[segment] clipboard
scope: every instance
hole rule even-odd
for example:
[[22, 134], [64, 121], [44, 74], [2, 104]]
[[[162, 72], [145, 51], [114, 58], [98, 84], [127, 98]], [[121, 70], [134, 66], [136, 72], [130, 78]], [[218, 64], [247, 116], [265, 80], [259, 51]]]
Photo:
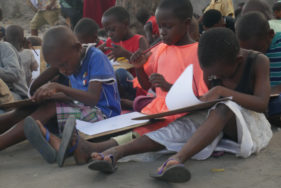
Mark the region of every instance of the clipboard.
[[232, 97], [227, 97], [223, 98], [208, 102], [206, 102], [199, 104], [186, 107], [173, 110], [161, 113], [144, 116], [132, 119], [135, 120], [142, 120], [155, 119], [162, 118], [168, 116], [184, 113], [187, 113], [202, 110], [209, 108], [216, 104], [220, 102], [229, 101], [227, 100], [232, 100]]

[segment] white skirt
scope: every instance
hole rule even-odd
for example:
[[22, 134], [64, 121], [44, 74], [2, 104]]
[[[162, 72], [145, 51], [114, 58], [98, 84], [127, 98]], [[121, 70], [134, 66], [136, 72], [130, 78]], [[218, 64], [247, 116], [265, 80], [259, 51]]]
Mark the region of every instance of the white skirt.
[[[198, 153], [193, 156], [192, 159], [202, 160], [206, 159], [211, 156], [214, 151], [223, 151], [230, 152], [236, 154], [236, 156], [245, 158], [250, 156], [251, 154], [256, 153], [267, 146], [272, 137], [271, 127], [269, 123], [263, 113], [258, 113], [244, 108], [232, 101], [221, 102], [230, 108], [235, 115], [236, 119], [238, 142], [230, 141], [232, 140], [222, 139], [224, 133], [221, 133], [206, 147]], [[191, 137], [198, 128], [207, 118], [210, 111], [216, 109], [216, 104], [212, 109], [198, 112], [195, 112], [178, 119], [167, 126], [156, 131], [146, 134], [149, 138], [158, 143], [166, 147], [167, 150], [170, 151], [178, 152]]]

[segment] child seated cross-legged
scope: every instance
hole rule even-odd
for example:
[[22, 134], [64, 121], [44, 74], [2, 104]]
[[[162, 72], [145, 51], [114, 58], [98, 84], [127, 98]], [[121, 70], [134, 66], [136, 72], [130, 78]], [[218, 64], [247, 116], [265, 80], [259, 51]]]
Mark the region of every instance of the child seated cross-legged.
[[[198, 86], [193, 88], [194, 92], [199, 97], [208, 91], [203, 79], [203, 73], [200, 67], [197, 54], [198, 45], [199, 44], [192, 40], [188, 32], [193, 12], [191, 3], [187, 0], [166, 0], [161, 4], [160, 4], [156, 12], [156, 16], [160, 27], [160, 31], [163, 42], [151, 50], [151, 55], [148, 54], [144, 55], [141, 50], [135, 53], [133, 56], [135, 60], [132, 61], [136, 68], [138, 79], [145, 89], [152, 87], [156, 88], [156, 98], [151, 103], [144, 107], [142, 113], [147, 114], [151, 114], [164, 112], [168, 110], [165, 102], [165, 98], [170, 88], [175, 82], [188, 65], [193, 64], [194, 70], [194, 86]], [[78, 146], [74, 153], [74, 156], [76, 160], [84, 163], [89, 161], [92, 152], [101, 152], [109, 148], [119, 145], [125, 144], [139, 136], [166, 126], [171, 122], [177, 119], [181, 115], [176, 115], [167, 117], [164, 122], [161, 122], [138, 128], [126, 134], [118, 136], [104, 142], [94, 143], [85, 141], [81, 138], [79, 139]], [[52, 136], [50, 140], [55, 139], [53, 147], [58, 150], [61, 141]], [[144, 63], [148, 67], [144, 68]], [[77, 142], [73, 141], [72, 144]]]
[[[109, 9], [103, 14], [102, 19], [102, 23], [106, 32], [109, 37], [104, 44], [99, 47], [101, 49], [107, 54], [110, 59], [116, 60], [123, 57], [129, 60], [134, 52], [135, 52], [139, 49], [146, 50], [149, 46], [144, 36], [136, 34], [133, 34], [129, 27], [130, 23], [130, 16], [128, 12], [124, 7], [116, 6]], [[133, 107], [132, 106], [132, 102], [136, 96], [147, 93], [139, 87], [134, 88], [133, 84], [133, 80], [136, 75], [134, 69], [132, 68], [127, 71], [127, 70], [120, 68], [115, 71], [116, 76], [118, 83], [118, 87], [120, 94], [122, 106], [129, 108]]]
[[[93, 122], [118, 115], [120, 114], [120, 100], [113, 69], [107, 57], [101, 51], [94, 47], [90, 47], [86, 49], [82, 47], [78, 40], [69, 28], [61, 26], [55, 27], [46, 32], [44, 36], [42, 48], [43, 54], [52, 71], [53, 77], [57, 76], [59, 72], [69, 77], [71, 88], [54, 82], [45, 84], [35, 91], [32, 97], [34, 100], [39, 102], [51, 97], [57, 98], [70, 101], [70, 102], [49, 101], [41, 104], [31, 116], [34, 120], [39, 120], [44, 124], [53, 117], [57, 115], [59, 129], [61, 132], [67, 118], [73, 114], [75, 118], [90, 122]], [[10, 130], [0, 136], [0, 149], [3, 149], [20, 141], [25, 139], [25, 135], [36, 149], [40, 150], [45, 159], [49, 162], [54, 162], [56, 159], [56, 153], [48, 144], [44, 137], [36, 136], [41, 133], [39, 128], [30, 117], [24, 121], [19, 122]]]
[[90, 169], [97, 170], [104, 172], [114, 172], [117, 161], [124, 156], [146, 152], [159, 151], [164, 149], [177, 152], [176, 154], [172, 156], [157, 170], [151, 176], [161, 180], [175, 182], [181, 182], [189, 180], [190, 176], [189, 170], [182, 164], [190, 158], [203, 160], [208, 158], [216, 149], [219, 143], [227, 143], [228, 147], [220, 145], [221, 149], [235, 153], [237, 156], [248, 157], [266, 147], [272, 136], [272, 132], [270, 126], [263, 113], [267, 108], [270, 93], [269, 72], [269, 65], [268, 58], [261, 54], [250, 50], [240, 49], [238, 41], [234, 33], [230, 30], [223, 28], [215, 28], [208, 31], [202, 35], [199, 43], [198, 52], [200, 64], [204, 73], [205, 80], [208, 86], [213, 85], [214, 82], [221, 84], [210, 89], [209, 92], [202, 96], [200, 100], [208, 101], [224, 97], [233, 96], [232, 101], [221, 102], [210, 109], [191, 113], [173, 122], [168, 126], [140, 137], [129, 143], [124, 145], [112, 148], [101, 153], [92, 153], [93, 162], [89, 165]]

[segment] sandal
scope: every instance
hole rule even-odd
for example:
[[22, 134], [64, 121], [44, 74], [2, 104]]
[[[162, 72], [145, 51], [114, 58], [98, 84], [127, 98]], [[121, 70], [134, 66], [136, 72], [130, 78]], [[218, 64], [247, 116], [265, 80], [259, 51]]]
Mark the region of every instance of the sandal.
[[33, 118], [29, 116], [30, 117], [25, 118], [24, 123], [24, 133], [26, 137], [28, 140], [32, 145], [42, 156], [48, 163], [54, 163], [56, 160], [57, 153], [55, 149], [49, 144], [50, 136], [48, 129], [47, 128], [46, 136], [44, 137], [37, 123]]
[[104, 160], [105, 155], [101, 153], [97, 153], [102, 157], [102, 160], [93, 160], [88, 166], [89, 169], [99, 171], [103, 173], [108, 173], [106, 174], [112, 173], [116, 171], [117, 167], [115, 166], [114, 157], [113, 155], [109, 155], [109, 157], [111, 160], [111, 162]]
[[190, 180], [191, 176], [190, 172], [187, 170], [183, 164], [179, 164], [173, 165], [165, 169], [169, 161], [174, 160], [176, 159], [170, 158], [172, 159], [168, 159], [162, 166], [160, 170], [156, 173], [150, 173], [150, 176], [156, 179], [165, 181], [169, 182], [173, 182], [177, 183], [181, 182], [185, 182], [189, 180]]

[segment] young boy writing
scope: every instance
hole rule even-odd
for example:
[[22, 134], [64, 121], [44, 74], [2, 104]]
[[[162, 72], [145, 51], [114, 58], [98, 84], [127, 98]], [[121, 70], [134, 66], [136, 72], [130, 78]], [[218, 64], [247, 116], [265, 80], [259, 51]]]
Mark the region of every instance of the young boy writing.
[[[246, 49], [250, 49], [258, 51], [265, 54], [269, 58], [270, 62], [270, 74], [271, 94], [281, 94], [281, 70], [280, 72], [281, 64], [280, 58], [281, 52], [280, 48], [281, 44], [280, 40], [281, 38], [281, 33], [276, 33], [270, 28], [269, 24], [264, 15], [258, 12], [251, 12], [246, 14], [245, 14], [240, 18], [237, 21], [236, 27], [237, 31], [237, 35], [239, 39], [241, 46]], [[270, 116], [277, 115], [280, 122], [280, 97], [278, 98], [274, 98], [270, 101], [268, 115]], [[274, 121], [271, 117], [270, 119]]]
[[[52, 82], [43, 85], [33, 93], [32, 99], [37, 102], [41, 102], [50, 97], [79, 102], [51, 102], [42, 103], [30, 117], [40, 121], [45, 124], [52, 116], [57, 116], [59, 129], [61, 131], [69, 115], [74, 115], [77, 119], [81, 119], [90, 122], [94, 122], [120, 114], [120, 101], [117, 87], [113, 69], [107, 57], [99, 50], [93, 47], [84, 49], [70, 29], [62, 27], [54, 27], [45, 34], [42, 47], [43, 54], [50, 67], [48, 71], [48, 78], [57, 76], [59, 72], [67, 76], [71, 82], [71, 87]], [[23, 128], [23, 120], [17, 124], [11, 130], [0, 136], [0, 149], [3, 149], [20, 141], [25, 139]], [[33, 138], [40, 130], [31, 123], [25, 126], [25, 134], [35, 147], [42, 152], [44, 145], [44, 138], [39, 139]], [[43, 156], [49, 162], [54, 162], [56, 154]], [[44, 153], [53, 152], [48, 150], [48, 146], [46, 145]]]
[[99, 29], [99, 27], [97, 23], [93, 20], [89, 18], [83, 18], [75, 25], [74, 30], [74, 32], [81, 44], [86, 44], [95, 43], [97, 47], [103, 44], [103, 41], [99, 39], [97, 34]]
[[[199, 65], [197, 53], [198, 43], [195, 43], [191, 38], [189, 34], [189, 27], [193, 12], [191, 3], [187, 0], [165, 0], [158, 6], [156, 13], [156, 17], [160, 27], [160, 32], [163, 43], [154, 48], [151, 55], [147, 61], [147, 59], [149, 54], [143, 55], [141, 51], [139, 51], [133, 56], [132, 61], [136, 68], [136, 72], [139, 80], [145, 89], [152, 87], [156, 88], [156, 98], [142, 110], [142, 113], [149, 114], [164, 112], [168, 110], [165, 102], [165, 98], [170, 88], [188, 65], [193, 64], [194, 70], [194, 91], [199, 97], [208, 91], [203, 79], [203, 73]], [[100, 152], [111, 147], [128, 143], [130, 141], [144, 134], [165, 126], [180, 116], [176, 115], [167, 117], [165, 122], [153, 124], [136, 129], [128, 134], [122, 135], [101, 143], [92, 143], [79, 139], [79, 143], [74, 155], [75, 159], [81, 163], [88, 162], [91, 153], [95, 151]], [[61, 141], [54, 137], [51, 137], [54, 141], [53, 147], [58, 150]], [[73, 138], [72, 145], [76, 142]], [[145, 62], [147, 67], [144, 69]]]
[[198, 49], [198, 53], [200, 64], [203, 70], [206, 83], [210, 86], [214, 80], [220, 81], [221, 85], [210, 88], [209, 92], [202, 96], [200, 100], [209, 101], [222, 97], [233, 96], [232, 101], [223, 102], [216, 105], [210, 110], [205, 110], [189, 114], [175, 121], [168, 126], [140, 137], [128, 144], [109, 149], [101, 154], [97, 153], [92, 154], [93, 161], [89, 166], [90, 169], [97, 170], [108, 173], [114, 171], [117, 160], [128, 155], [146, 152], [159, 151], [164, 149], [177, 152], [177, 153], [168, 159], [155, 173], [151, 174], [152, 177], [162, 180], [174, 182], [181, 182], [189, 180], [190, 174], [183, 164], [187, 160], [191, 158], [198, 159], [206, 159], [211, 155], [220, 141], [226, 141], [232, 144], [232, 148], [224, 147], [224, 150], [231, 149], [237, 156], [248, 157], [253, 153], [258, 152], [268, 144], [272, 136], [270, 126], [263, 113], [267, 108], [270, 92], [268, 59], [264, 55], [248, 50], [240, 49], [238, 41], [232, 31], [224, 28], [211, 29], [201, 36]]

